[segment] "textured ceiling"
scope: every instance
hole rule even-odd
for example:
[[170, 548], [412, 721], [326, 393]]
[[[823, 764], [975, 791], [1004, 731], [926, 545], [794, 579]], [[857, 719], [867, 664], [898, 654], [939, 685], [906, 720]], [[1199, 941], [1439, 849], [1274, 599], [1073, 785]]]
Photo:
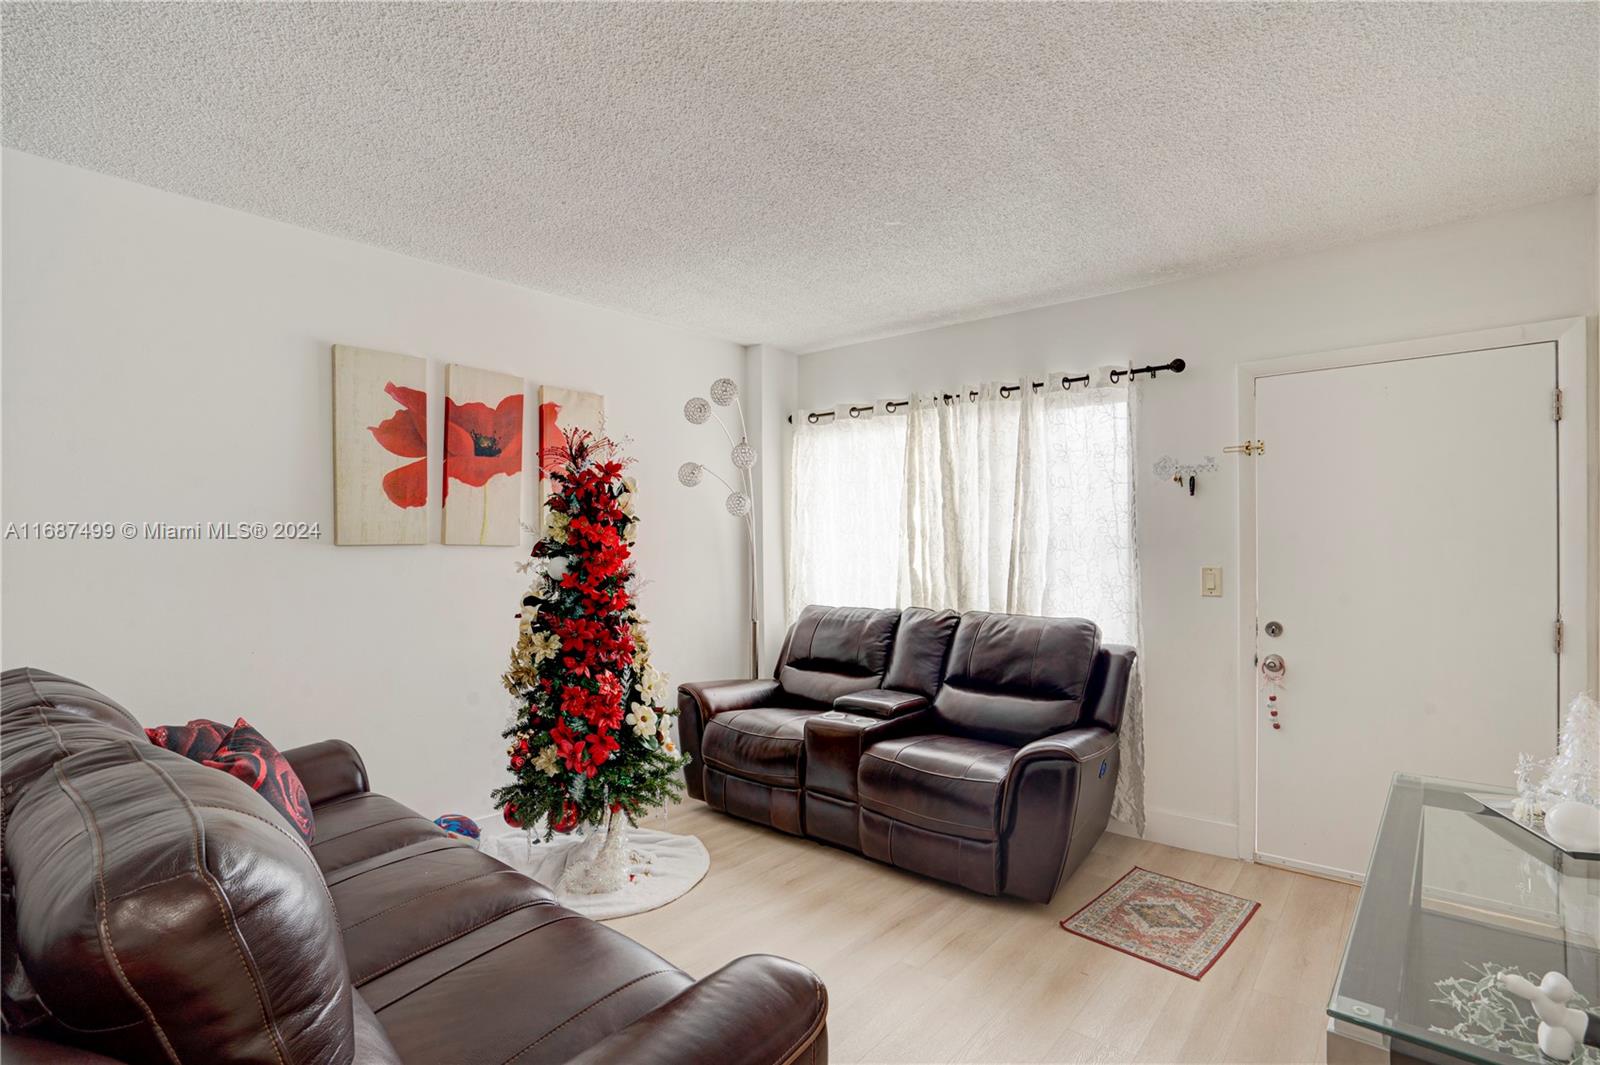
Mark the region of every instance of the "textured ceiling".
[[1123, 288], [1595, 188], [1600, 6], [1589, 4], [536, 4], [5, 4], [2, 15], [5, 144], [180, 193], [729, 338], [807, 349]]

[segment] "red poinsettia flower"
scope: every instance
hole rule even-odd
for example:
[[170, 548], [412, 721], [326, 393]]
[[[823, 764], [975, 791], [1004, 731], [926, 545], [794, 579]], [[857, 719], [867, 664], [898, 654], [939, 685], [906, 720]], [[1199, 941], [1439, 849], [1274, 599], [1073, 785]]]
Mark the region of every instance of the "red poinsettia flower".
[[393, 469], [383, 477], [382, 486], [391, 503], [403, 508], [425, 506], [427, 493], [426, 392], [388, 383], [384, 390], [402, 409], [370, 430], [380, 445], [393, 454], [419, 460]]
[[590, 758], [595, 766], [599, 766], [608, 760], [611, 755], [620, 749], [620, 743], [613, 735], [603, 732], [598, 732], [586, 737], [589, 748]]
[[477, 402], [460, 404], [446, 398], [445, 457], [445, 478], [458, 480], [470, 486], [481, 487], [495, 474], [517, 474], [522, 468], [523, 394], [507, 395], [494, 409]]

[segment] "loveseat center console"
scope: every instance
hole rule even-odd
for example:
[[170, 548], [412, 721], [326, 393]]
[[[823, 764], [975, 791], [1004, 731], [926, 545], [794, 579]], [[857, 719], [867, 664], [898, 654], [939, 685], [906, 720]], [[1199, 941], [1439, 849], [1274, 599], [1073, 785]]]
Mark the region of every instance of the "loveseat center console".
[[812, 836], [855, 850], [860, 848], [858, 799], [856, 785], [858, 767], [870, 728], [881, 723], [880, 719], [838, 710], [832, 710], [810, 718], [805, 725], [805, 772], [806, 780], [805, 817]]

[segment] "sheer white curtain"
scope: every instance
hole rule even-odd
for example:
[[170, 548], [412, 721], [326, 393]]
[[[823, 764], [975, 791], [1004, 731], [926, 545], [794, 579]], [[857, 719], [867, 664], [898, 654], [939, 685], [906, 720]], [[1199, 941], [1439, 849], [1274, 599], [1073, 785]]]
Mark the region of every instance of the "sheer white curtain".
[[1020, 404], [1001, 397], [998, 384], [983, 385], [976, 399], [956, 398], [947, 403], [940, 397], [914, 397], [908, 417], [905, 477], [905, 529], [909, 546], [900, 589], [901, 604], [963, 610], [1009, 611], [1008, 584], [1020, 485], [1017, 473]]
[[1011, 610], [1023, 613], [1090, 618], [1099, 624], [1107, 642], [1138, 644], [1138, 583], [1132, 435], [1134, 391], [1127, 385], [1112, 385], [1107, 378], [1103, 384], [1024, 393], [1019, 403], [1021, 427], [1017, 475], [1020, 505], [1012, 578]]
[[789, 481], [786, 599], [788, 617], [791, 623], [805, 605], [898, 606], [897, 581], [903, 552], [901, 520], [906, 444], [906, 416], [865, 414], [853, 418], [843, 407], [832, 416], [811, 424], [803, 414], [796, 413]]
[[[1138, 393], [1127, 384], [1111, 384], [1107, 370], [1092, 372], [1090, 385], [1022, 392], [1018, 473], [1020, 509], [1012, 575], [1012, 611], [1023, 613], [1090, 618], [1101, 627], [1104, 641], [1142, 648], [1133, 439]], [[1111, 813], [1142, 835], [1145, 827], [1142, 679], [1137, 659], [1119, 733], [1120, 765]]]
[[[1024, 388], [1007, 400], [997, 384], [984, 385], [975, 398], [914, 397], [905, 415], [850, 418], [846, 410], [814, 425], [797, 416], [791, 476], [788, 601], [791, 618], [808, 602], [848, 605], [907, 605], [1089, 618], [1100, 625], [1106, 641], [1141, 646], [1133, 467], [1134, 391], [1125, 383], [1113, 385], [1105, 369], [1092, 373], [1090, 385], [1061, 389], [1059, 374], [1041, 391]], [[1142, 833], [1144, 827], [1142, 709], [1137, 669], [1121, 732], [1121, 765], [1112, 813]]]

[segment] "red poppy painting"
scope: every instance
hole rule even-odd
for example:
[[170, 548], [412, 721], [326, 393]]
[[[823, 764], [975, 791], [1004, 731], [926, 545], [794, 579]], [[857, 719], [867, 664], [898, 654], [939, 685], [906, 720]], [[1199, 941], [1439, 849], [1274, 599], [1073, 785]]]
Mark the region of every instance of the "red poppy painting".
[[521, 378], [452, 364], [448, 370], [445, 423], [443, 540], [446, 544], [513, 545], [520, 543], [521, 526], [524, 438], [524, 383]]
[[427, 541], [428, 470], [426, 361], [417, 357], [338, 345], [334, 349], [335, 543], [342, 545], [387, 544], [419, 544]]
[[476, 487], [482, 487], [496, 474], [512, 475], [521, 472], [524, 396], [520, 393], [505, 396], [492, 410], [487, 404], [478, 402], [458, 403], [452, 398], [446, 398], [446, 493], [448, 497], [449, 479]]
[[539, 412], [539, 490], [538, 509], [542, 511], [550, 472], [561, 469], [566, 460], [563, 456], [563, 435], [566, 430], [581, 429], [600, 436], [604, 430], [604, 398], [598, 394], [551, 386], [541, 386]]
[[384, 475], [382, 483], [385, 494], [394, 505], [407, 508], [425, 506], [427, 493], [426, 394], [415, 389], [403, 388], [389, 381], [383, 391], [401, 405], [401, 410], [377, 426], [369, 427], [375, 439], [388, 451], [395, 455], [419, 460], [396, 468]]

